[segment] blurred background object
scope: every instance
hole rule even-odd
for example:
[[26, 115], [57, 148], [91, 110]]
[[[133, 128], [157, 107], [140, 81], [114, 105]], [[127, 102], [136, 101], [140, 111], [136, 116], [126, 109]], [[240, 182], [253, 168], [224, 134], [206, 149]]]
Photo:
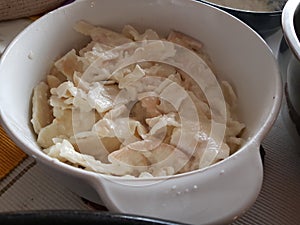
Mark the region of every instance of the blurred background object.
[[283, 31], [284, 39], [281, 44], [279, 54], [280, 65], [286, 62], [282, 72], [285, 84], [286, 98], [288, 111], [290, 115], [292, 121], [295, 125], [298, 135], [297, 141], [300, 141], [300, 94], [299, 90], [300, 86], [300, 75], [299, 77], [300, 69], [300, 5], [300, 0], [289, 0], [284, 8], [282, 16], [282, 27]]
[[0, 21], [8, 20], [26, 17], [42, 14], [52, 10], [66, 3], [72, 1], [60, 0], [0, 0]]
[[[269, 36], [277, 31], [281, 28], [281, 20], [282, 10], [287, 1], [288, 0], [271, 0], [265, 1], [261, 0], [259, 1], [255, 0], [251, 1], [240, 0], [197, 0], [205, 3], [212, 5], [221, 9], [229, 13], [238, 18], [247, 24], [256, 31], [263, 37], [265, 38]], [[262, 5], [267, 4], [264, 6]], [[269, 9], [262, 9], [267, 8]]]

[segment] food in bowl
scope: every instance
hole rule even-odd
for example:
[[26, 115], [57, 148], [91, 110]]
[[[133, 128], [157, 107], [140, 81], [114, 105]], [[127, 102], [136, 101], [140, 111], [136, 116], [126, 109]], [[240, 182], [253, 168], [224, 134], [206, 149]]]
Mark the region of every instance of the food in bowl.
[[263, 12], [280, 11], [283, 7], [284, 3], [285, 5], [286, 0], [206, 0], [209, 2], [217, 4], [223, 6], [238, 9], [250, 11], [259, 11]]
[[[241, 134], [246, 126], [237, 119], [235, 110], [237, 97], [228, 81], [217, 81], [213, 72], [213, 65], [202, 43], [189, 36], [172, 30], [166, 38], [161, 38], [153, 29], [148, 29], [143, 33], [139, 33], [133, 26], [125, 25], [121, 33], [80, 21], [74, 26], [77, 31], [90, 37], [92, 41], [77, 52], [74, 48], [56, 61], [46, 79], [35, 87], [32, 99], [33, 108], [31, 121], [39, 144], [45, 153], [64, 162], [90, 171], [117, 176], [150, 177], [167, 176], [204, 168], [226, 158], [238, 150], [244, 142]], [[197, 71], [197, 77], [202, 77], [201, 85], [183, 69], [194, 67], [189, 57], [196, 56], [202, 69]], [[179, 68], [172, 65], [177, 59], [185, 68]], [[123, 62], [111, 71], [110, 65], [116, 65]], [[124, 63], [130, 57], [135, 60]]]

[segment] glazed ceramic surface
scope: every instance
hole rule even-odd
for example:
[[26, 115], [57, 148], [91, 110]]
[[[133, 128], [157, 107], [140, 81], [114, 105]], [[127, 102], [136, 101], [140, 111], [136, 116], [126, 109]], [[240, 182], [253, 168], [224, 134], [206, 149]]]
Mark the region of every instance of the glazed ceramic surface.
[[[51, 174], [79, 195], [92, 201], [105, 204], [110, 211], [143, 215], [194, 224], [213, 224], [228, 223], [242, 214], [252, 205], [259, 193], [263, 177], [263, 170], [259, 152], [260, 143], [271, 127], [279, 111], [282, 93], [280, 77], [276, 61], [264, 40], [246, 25], [227, 13], [199, 2], [187, 0], [125, 0], [82, 0], [47, 14], [24, 30], [10, 45], [1, 58], [0, 71], [0, 113], [2, 125], [15, 142], [27, 153], [34, 158]], [[130, 179], [107, 176], [75, 168], [45, 155], [37, 144], [30, 122], [31, 112], [30, 103], [33, 87], [42, 80], [54, 61], [73, 47], [82, 47], [88, 40], [73, 30], [73, 24], [82, 19], [97, 25], [119, 30], [126, 24], [130, 24], [140, 29], [152, 28], [164, 35], [172, 29], [180, 31], [198, 39], [205, 45], [219, 75], [222, 79], [227, 80], [232, 84], [238, 96], [238, 116], [248, 126], [243, 135], [247, 141], [240, 150], [228, 158], [208, 168], [166, 178]]]

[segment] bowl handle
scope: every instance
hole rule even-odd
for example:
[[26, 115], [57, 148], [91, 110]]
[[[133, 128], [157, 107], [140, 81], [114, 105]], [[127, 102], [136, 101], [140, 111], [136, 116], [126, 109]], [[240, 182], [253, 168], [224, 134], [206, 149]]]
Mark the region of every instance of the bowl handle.
[[148, 180], [136, 179], [136, 180], [98, 175], [94, 177], [94, 187], [109, 210], [115, 212], [148, 216], [187, 223], [194, 224], [206, 224], [230, 222], [246, 211], [255, 201], [259, 193], [262, 183], [263, 171], [259, 148], [260, 144], [250, 144], [221, 163], [217, 164], [207, 169], [192, 172], [174, 177], [163, 179]]

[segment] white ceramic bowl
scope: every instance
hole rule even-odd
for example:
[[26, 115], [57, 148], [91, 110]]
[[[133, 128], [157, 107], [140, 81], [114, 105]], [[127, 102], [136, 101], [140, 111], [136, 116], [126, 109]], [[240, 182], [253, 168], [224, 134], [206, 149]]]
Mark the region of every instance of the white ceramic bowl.
[[[81, 0], [46, 15], [24, 30], [9, 46], [1, 58], [0, 73], [0, 112], [2, 125], [15, 142], [27, 153], [33, 157], [55, 177], [72, 190], [85, 198], [98, 203], [104, 203], [111, 211], [151, 216], [194, 224], [207, 224], [228, 223], [248, 209], [256, 199], [261, 187], [263, 176], [263, 170], [259, 150], [260, 143], [270, 129], [279, 111], [282, 96], [281, 81], [276, 61], [271, 51], [262, 38], [246, 25], [230, 15], [213, 7], [192, 0], [97, 0]], [[60, 162], [44, 154], [38, 145], [30, 123], [30, 101], [33, 87], [41, 81], [55, 59], [73, 47], [87, 42], [72, 29], [74, 23], [81, 19], [110, 28], [119, 29], [127, 23], [140, 28], [152, 28], [164, 34], [173, 29], [183, 32], [202, 41], [206, 47], [214, 63], [222, 78], [231, 82], [238, 95], [238, 111], [240, 119], [246, 123], [247, 128], [244, 136], [247, 141], [240, 150], [225, 160], [205, 169], [171, 177], [167, 179], [156, 178], [150, 179], [128, 179], [106, 176], [79, 169]]]

